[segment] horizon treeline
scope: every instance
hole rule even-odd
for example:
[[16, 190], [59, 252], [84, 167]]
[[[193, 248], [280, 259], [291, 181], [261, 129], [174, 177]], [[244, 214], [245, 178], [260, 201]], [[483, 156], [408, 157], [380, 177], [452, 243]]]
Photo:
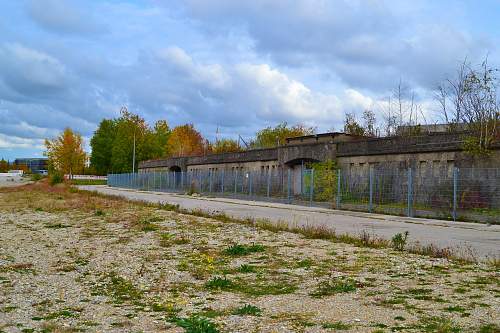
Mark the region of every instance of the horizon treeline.
[[135, 143], [135, 171], [140, 161], [158, 158], [192, 156], [216, 153], [237, 152], [245, 149], [266, 148], [284, 144], [287, 137], [315, 134], [315, 128], [298, 124], [291, 126], [283, 122], [274, 127], [269, 126], [257, 132], [254, 139], [249, 142], [248, 146], [242, 147], [238, 141], [228, 138], [218, 139], [212, 142], [202, 136], [200, 132], [196, 130], [193, 124], [186, 124], [170, 128], [166, 120], [157, 120], [152, 127], [140, 116], [122, 108], [119, 117], [112, 119], [103, 119], [94, 133], [90, 141], [91, 150], [90, 159], [90, 166], [96, 174], [119, 173], [129, 172], [133, 171], [134, 147]]

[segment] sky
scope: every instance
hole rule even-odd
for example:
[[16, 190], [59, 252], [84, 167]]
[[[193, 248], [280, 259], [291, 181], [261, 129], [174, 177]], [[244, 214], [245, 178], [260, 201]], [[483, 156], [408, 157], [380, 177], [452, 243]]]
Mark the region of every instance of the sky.
[[190, 122], [208, 138], [213, 140], [216, 136], [228, 138], [250, 138], [258, 129], [284, 121], [316, 127], [318, 132], [341, 129], [345, 112], [361, 113], [370, 108], [381, 118], [394, 89], [401, 83], [413, 92], [427, 122], [436, 122], [440, 119], [432, 93], [439, 83], [455, 74], [457, 66], [466, 59], [477, 64], [487, 57], [490, 64], [500, 64], [500, 0], [463, 1], [431, 0], [405, 1], [349, 0], [106, 0], [0, 0], [0, 158], [43, 157], [43, 139], [54, 137], [67, 126], [82, 134], [87, 145], [101, 119], [116, 117], [123, 105], [152, 123], [165, 118], [171, 127]]

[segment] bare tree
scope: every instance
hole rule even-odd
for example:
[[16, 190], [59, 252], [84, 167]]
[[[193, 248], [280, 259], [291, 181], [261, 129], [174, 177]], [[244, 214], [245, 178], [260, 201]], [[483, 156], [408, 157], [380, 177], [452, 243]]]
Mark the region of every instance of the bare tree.
[[363, 124], [364, 130], [365, 135], [373, 137], [377, 136], [376, 121], [375, 113], [371, 110], [369, 109], [365, 109], [362, 116], [363, 120]]
[[[479, 66], [473, 67], [466, 59], [459, 67], [455, 78], [449, 79], [440, 85], [436, 93], [436, 97], [441, 106], [442, 115], [452, 132], [463, 128], [467, 129], [470, 134], [466, 141], [466, 150], [474, 154], [488, 154], [490, 148], [492, 144], [500, 139], [500, 129], [498, 124], [500, 116], [500, 106], [498, 90], [499, 81], [497, 75], [499, 70], [490, 66], [486, 58]], [[453, 109], [449, 110], [447, 104], [453, 104]]]

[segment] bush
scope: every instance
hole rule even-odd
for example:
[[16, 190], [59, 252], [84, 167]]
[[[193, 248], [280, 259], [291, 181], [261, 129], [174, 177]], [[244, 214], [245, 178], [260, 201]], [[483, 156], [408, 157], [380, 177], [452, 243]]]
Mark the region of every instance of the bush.
[[55, 185], [63, 182], [64, 180], [64, 176], [59, 173], [52, 173], [49, 177], [49, 181], [50, 185], [54, 186]]
[[35, 174], [31, 174], [31, 180], [36, 182], [37, 181], [41, 180], [44, 177], [40, 174], [36, 173]]
[[392, 238], [392, 245], [393, 249], [400, 251], [403, 251], [406, 245], [409, 232], [405, 230], [404, 234], [398, 233]]

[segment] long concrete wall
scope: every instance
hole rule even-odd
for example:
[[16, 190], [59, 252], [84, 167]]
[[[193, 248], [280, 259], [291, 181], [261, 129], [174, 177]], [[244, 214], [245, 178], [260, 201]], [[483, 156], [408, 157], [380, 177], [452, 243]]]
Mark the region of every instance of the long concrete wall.
[[462, 151], [464, 133], [453, 134], [445, 133], [440, 133], [413, 137], [399, 137], [364, 139], [348, 142], [344, 140], [292, 145], [286, 145], [274, 148], [250, 150], [241, 152], [189, 157], [178, 157], [141, 162], [139, 166], [140, 172], [167, 170], [178, 171], [221, 169], [229, 170], [240, 169], [250, 170], [279, 169], [293, 168], [304, 163], [329, 160], [336, 160], [343, 169], [357, 169], [361, 171], [370, 168], [391, 168], [406, 169], [410, 167], [415, 169], [424, 168], [450, 168], [456, 167], [465, 168], [500, 168], [500, 146], [495, 147], [490, 157], [473, 158]]

